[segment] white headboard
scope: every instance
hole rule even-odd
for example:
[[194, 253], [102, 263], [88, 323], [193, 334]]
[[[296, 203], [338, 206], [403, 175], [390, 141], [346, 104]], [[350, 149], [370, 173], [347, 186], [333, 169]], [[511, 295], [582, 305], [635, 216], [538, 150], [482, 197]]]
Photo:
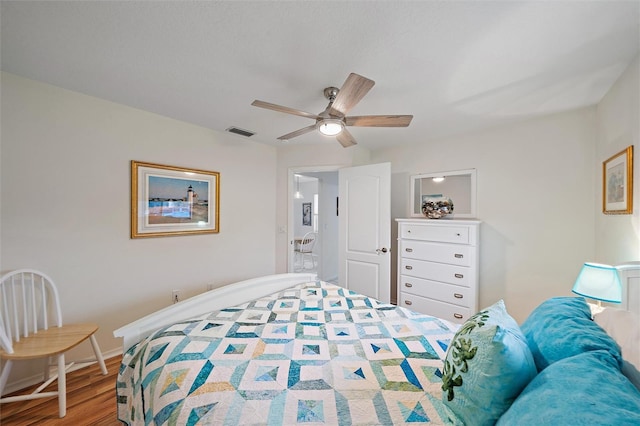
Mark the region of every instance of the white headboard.
[[216, 310], [238, 305], [285, 289], [300, 284], [317, 280], [316, 275], [311, 273], [287, 273], [255, 278], [227, 285], [190, 298], [164, 308], [128, 324], [114, 331], [114, 337], [123, 337], [123, 351], [126, 352], [130, 347], [160, 328], [167, 325]]
[[633, 312], [640, 316], [640, 261], [636, 261], [632, 262], [629, 262], [616, 266], [619, 272], [622, 284], [622, 303], [620, 308]]

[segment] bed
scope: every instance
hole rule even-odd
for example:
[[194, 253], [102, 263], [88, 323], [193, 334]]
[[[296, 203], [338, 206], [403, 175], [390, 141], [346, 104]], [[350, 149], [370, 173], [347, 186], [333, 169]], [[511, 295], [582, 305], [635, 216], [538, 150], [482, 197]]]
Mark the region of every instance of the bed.
[[[201, 425], [264, 424], [277, 425], [506, 424], [598, 424], [605, 419], [612, 424], [640, 424], [640, 382], [633, 384], [635, 368], [623, 356], [624, 350], [604, 328], [593, 321], [590, 306], [581, 297], [553, 298], [541, 304], [521, 326], [514, 322], [501, 300], [477, 313], [462, 324], [456, 324], [379, 301], [320, 280], [309, 274], [282, 274], [245, 281], [211, 291], [168, 307], [114, 331], [114, 336], [124, 338], [124, 354], [116, 385], [119, 421], [132, 425]], [[627, 294], [635, 295], [640, 266], [624, 270], [629, 277]], [[640, 310], [640, 301], [633, 296], [625, 300], [632, 305], [623, 311], [635, 316]]]

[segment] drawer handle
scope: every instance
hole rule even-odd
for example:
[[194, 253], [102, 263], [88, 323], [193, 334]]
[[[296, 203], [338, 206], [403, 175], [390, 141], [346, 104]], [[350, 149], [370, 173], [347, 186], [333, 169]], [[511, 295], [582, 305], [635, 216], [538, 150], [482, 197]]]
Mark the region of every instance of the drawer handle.
[[456, 233], [456, 237], [457, 235], [458, 237], [462, 235], [460, 233]]
[[464, 298], [463, 297], [463, 295], [459, 293], [454, 293], [454, 297], [460, 299]]
[[463, 317], [464, 316], [458, 313], [454, 313], [454, 317], [457, 319], [462, 319]]
[[458, 253], [454, 254], [455, 259], [456, 258], [460, 258], [459, 259], [463, 258], [463, 254], [459, 254]]
[[463, 274], [459, 274], [457, 273], [453, 275], [457, 278], [463, 278]]
[[406, 300], [405, 303], [407, 305], [412, 305], [412, 302], [410, 300]]
[[411, 288], [412, 287], [412, 283], [405, 283], [405, 287]]
[[405, 248], [405, 251], [408, 252], [413, 252], [413, 249], [411, 248]]
[[410, 270], [414, 269], [411, 267], [413, 266], [408, 265], [407, 266], [406, 264], [405, 269]]

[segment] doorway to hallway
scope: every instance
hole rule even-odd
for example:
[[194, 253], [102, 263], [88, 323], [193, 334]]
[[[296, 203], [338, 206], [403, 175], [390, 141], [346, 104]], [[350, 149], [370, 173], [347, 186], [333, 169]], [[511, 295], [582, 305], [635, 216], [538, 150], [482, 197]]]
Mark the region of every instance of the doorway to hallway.
[[[317, 263], [312, 263], [319, 279], [336, 283], [341, 286], [386, 302], [390, 301], [391, 294], [390, 213], [390, 162], [350, 167], [327, 166], [322, 170], [289, 168], [288, 241], [288, 271], [294, 271], [294, 251], [296, 236], [293, 221], [313, 228], [314, 203], [317, 209], [316, 223], [318, 238], [314, 252]], [[314, 192], [313, 201], [305, 206], [301, 200], [294, 203], [297, 184], [296, 175], [317, 178], [317, 200]]]
[[[315, 272], [320, 279], [331, 282], [337, 282], [338, 274], [338, 167], [310, 168], [290, 168], [289, 220], [288, 238], [289, 242], [288, 259], [288, 272]], [[310, 233], [315, 239], [311, 253], [303, 254], [296, 250], [305, 236]]]

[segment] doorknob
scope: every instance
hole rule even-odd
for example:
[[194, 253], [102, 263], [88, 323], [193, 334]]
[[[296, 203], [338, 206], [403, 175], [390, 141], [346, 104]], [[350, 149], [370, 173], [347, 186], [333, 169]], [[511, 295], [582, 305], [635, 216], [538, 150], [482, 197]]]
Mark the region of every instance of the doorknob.
[[376, 249], [376, 253], [379, 255], [383, 254], [388, 252], [388, 249], [385, 247], [384, 247], [380, 249]]

